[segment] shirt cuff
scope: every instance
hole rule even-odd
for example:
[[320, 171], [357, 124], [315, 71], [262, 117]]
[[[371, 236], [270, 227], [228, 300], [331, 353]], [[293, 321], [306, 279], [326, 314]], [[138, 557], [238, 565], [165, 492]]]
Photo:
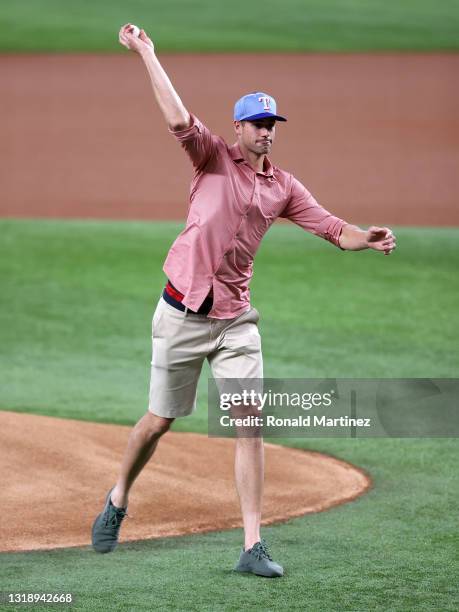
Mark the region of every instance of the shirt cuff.
[[202, 133], [202, 124], [196, 116], [190, 113], [191, 121], [191, 125], [185, 129], [181, 130], [174, 131], [169, 128], [169, 131], [178, 141], [183, 142], [193, 137], [197, 133]]
[[340, 235], [343, 228], [348, 223], [343, 220], [335, 216], [331, 215], [324, 220], [324, 221], [320, 223], [317, 229], [317, 233], [324, 238], [339, 248], [339, 249], [344, 251], [339, 242]]

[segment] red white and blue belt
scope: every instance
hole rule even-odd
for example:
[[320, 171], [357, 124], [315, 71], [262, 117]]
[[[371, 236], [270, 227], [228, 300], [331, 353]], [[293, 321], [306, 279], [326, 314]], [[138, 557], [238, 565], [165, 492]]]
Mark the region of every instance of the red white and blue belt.
[[[165, 301], [175, 308], [181, 311], [185, 311], [185, 307], [182, 302], [184, 297], [184, 295], [175, 288], [168, 280], [162, 294]], [[212, 307], [213, 303], [213, 296], [207, 296], [197, 311], [194, 311], [188, 308], [188, 312], [195, 314], [207, 315], [210, 311]]]

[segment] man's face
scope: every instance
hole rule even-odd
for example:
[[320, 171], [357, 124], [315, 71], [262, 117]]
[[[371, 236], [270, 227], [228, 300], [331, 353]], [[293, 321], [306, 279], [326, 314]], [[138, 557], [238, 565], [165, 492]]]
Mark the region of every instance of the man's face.
[[275, 135], [275, 126], [276, 120], [271, 118], [263, 118], [258, 120], [248, 121], [235, 121], [234, 123], [239, 142], [248, 150], [258, 155], [270, 153], [271, 148]]

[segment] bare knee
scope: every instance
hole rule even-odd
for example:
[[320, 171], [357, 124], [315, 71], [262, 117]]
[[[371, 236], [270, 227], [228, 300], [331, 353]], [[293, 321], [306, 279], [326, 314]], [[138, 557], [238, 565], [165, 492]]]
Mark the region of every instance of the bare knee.
[[264, 444], [262, 436], [260, 431], [254, 430], [249, 433], [249, 434], [245, 431], [243, 435], [236, 437], [236, 447], [240, 449], [246, 450], [257, 449], [263, 448]]
[[173, 418], [167, 418], [156, 415], [149, 411], [144, 415], [144, 416], [139, 423], [141, 426], [142, 430], [150, 436], [155, 437], [160, 437], [168, 431], [172, 424], [175, 419]]

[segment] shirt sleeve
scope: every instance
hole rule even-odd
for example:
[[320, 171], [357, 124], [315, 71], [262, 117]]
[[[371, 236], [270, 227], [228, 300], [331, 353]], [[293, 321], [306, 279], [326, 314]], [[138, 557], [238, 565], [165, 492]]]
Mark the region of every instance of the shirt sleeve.
[[186, 129], [177, 131], [169, 130], [174, 137], [179, 141], [191, 160], [195, 168], [199, 170], [204, 167], [216, 149], [216, 138], [204, 124], [195, 116], [191, 113], [191, 125]]
[[297, 179], [293, 178], [291, 193], [290, 198], [288, 202], [280, 216], [288, 219], [300, 226], [305, 230], [325, 239], [340, 248], [339, 239], [342, 229], [348, 223], [343, 220], [333, 215], [321, 206], [318, 203], [311, 194]]

